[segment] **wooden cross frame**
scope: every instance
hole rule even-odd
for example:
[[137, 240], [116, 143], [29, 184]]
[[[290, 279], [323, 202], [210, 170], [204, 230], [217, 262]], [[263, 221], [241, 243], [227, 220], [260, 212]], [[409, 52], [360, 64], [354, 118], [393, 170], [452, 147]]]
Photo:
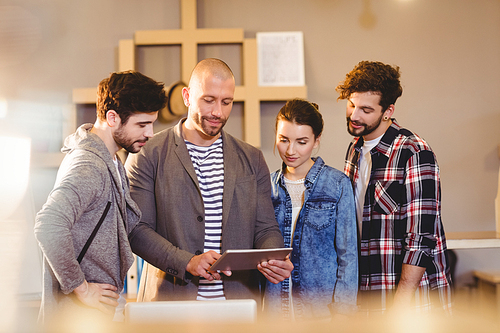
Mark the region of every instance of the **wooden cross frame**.
[[[242, 44], [243, 50], [243, 85], [235, 87], [235, 102], [244, 102], [244, 116], [243, 121], [245, 141], [257, 147], [261, 147], [260, 114], [260, 101], [284, 101], [294, 98], [307, 98], [307, 86], [285, 87], [263, 87], [258, 85], [258, 59], [256, 39], [250, 39], [244, 38], [243, 29], [197, 29], [197, 23], [196, 0], [181, 0], [181, 29], [175, 30], [163, 30], [135, 31], [134, 40], [119, 40], [119, 71], [135, 69], [135, 46], [156, 45], [181, 45], [181, 77], [184, 82], [188, 82], [192, 70], [197, 63], [198, 45], [203, 44]], [[96, 95], [95, 88], [73, 89], [73, 100], [74, 104], [85, 103], [90, 104], [95, 103]]]

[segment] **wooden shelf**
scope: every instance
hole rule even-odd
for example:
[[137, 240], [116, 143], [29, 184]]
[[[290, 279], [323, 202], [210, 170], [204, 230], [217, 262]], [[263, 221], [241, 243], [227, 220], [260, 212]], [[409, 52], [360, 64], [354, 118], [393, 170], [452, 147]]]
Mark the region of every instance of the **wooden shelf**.
[[446, 233], [446, 240], [448, 249], [463, 249], [486, 248], [500, 248], [500, 238], [497, 238], [496, 231], [480, 231], [478, 232], [452, 232]]
[[97, 88], [95, 87], [93, 88], [79, 88], [73, 89], [73, 93], [72, 97], [73, 103], [78, 104], [94, 104], [96, 103], [97, 95]]

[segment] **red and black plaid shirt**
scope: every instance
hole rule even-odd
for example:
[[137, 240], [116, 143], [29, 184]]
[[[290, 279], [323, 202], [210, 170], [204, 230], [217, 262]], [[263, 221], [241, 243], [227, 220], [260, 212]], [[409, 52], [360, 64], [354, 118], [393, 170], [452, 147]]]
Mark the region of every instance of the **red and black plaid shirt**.
[[[441, 196], [439, 170], [434, 153], [425, 141], [415, 134], [400, 127], [394, 119], [392, 123], [377, 146], [371, 150], [372, 165], [371, 176], [365, 195], [360, 244], [360, 299], [362, 303], [364, 293], [370, 296], [370, 309], [385, 310], [393, 298], [389, 295], [394, 293], [399, 280], [403, 264], [425, 267], [425, 271], [416, 294], [417, 306], [429, 308], [432, 304], [430, 291], [438, 291], [439, 300], [443, 308], [449, 312], [451, 304], [451, 282], [446, 251], [446, 240], [441, 218]], [[344, 171], [350, 178], [354, 185], [358, 178], [358, 164], [363, 137], [353, 139], [348, 149]]]

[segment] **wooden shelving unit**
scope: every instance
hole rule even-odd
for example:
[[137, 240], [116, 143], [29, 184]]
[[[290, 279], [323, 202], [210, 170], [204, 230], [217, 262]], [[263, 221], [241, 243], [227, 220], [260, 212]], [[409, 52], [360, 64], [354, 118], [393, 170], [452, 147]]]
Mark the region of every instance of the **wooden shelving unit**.
[[[267, 87], [258, 86], [258, 64], [257, 43], [255, 38], [244, 38], [244, 29], [205, 29], [197, 28], [196, 0], [181, 0], [181, 29], [173, 30], [154, 30], [136, 31], [133, 40], [120, 40], [119, 45], [119, 71], [135, 70], [135, 52], [136, 46], [158, 45], [181, 45], [181, 80], [187, 84], [192, 70], [197, 63], [198, 45], [215, 44], [241, 44], [243, 51], [242, 63], [244, 84], [235, 88], [235, 102], [243, 102], [244, 106], [243, 123], [243, 140], [257, 147], [261, 146], [260, 101], [284, 101], [295, 98], [307, 98], [307, 86]], [[96, 88], [78, 88], [73, 90], [73, 103], [78, 104], [90, 104], [95, 103], [96, 95]]]

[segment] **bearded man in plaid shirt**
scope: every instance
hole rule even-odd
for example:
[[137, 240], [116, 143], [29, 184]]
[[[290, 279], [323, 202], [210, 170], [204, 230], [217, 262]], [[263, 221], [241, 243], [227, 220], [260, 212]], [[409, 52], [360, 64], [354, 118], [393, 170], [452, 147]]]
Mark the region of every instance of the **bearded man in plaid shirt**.
[[356, 199], [357, 217], [360, 233], [360, 289], [358, 297], [360, 308], [371, 312], [391, 309], [442, 309], [449, 313], [451, 309], [451, 281], [447, 255], [445, 235], [441, 219], [441, 196], [439, 170], [435, 155], [428, 144], [416, 134], [400, 126], [392, 116], [395, 110], [395, 102], [402, 93], [399, 68], [377, 62], [361, 61], [335, 90], [340, 94], [339, 99], [347, 99], [347, 125], [349, 133], [355, 137], [348, 147], [344, 171], [352, 181]]

